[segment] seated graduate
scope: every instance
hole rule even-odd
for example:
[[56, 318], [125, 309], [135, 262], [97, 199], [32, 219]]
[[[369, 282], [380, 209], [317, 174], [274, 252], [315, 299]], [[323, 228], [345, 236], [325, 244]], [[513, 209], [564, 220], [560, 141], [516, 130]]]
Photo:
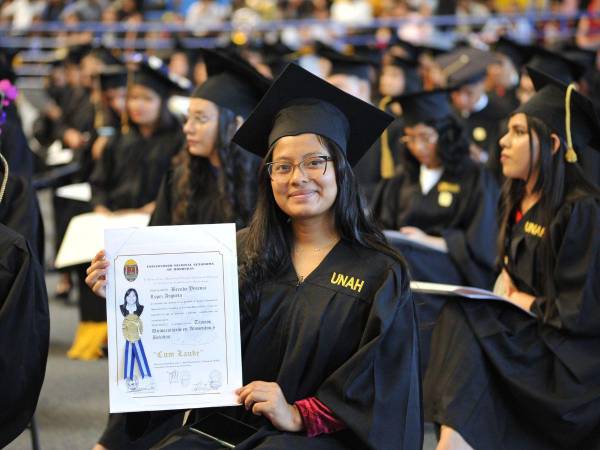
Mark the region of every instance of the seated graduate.
[[[257, 207], [248, 229], [238, 232], [242, 348], [245, 385], [237, 391], [242, 407], [215, 409], [255, 427], [257, 431], [235, 448], [320, 449], [421, 449], [422, 433], [418, 339], [415, 312], [405, 265], [364, 213], [352, 167], [392, 119], [388, 115], [333, 86], [295, 65], [288, 66], [232, 140], [262, 158]], [[127, 414], [127, 429], [134, 449], [136, 440], [161, 426], [165, 412]], [[185, 428], [167, 438], [159, 448], [223, 448], [219, 444]], [[92, 263], [87, 282], [98, 295], [104, 295], [107, 261], [98, 256]], [[191, 412], [190, 425], [216, 411], [201, 409]]]
[[[180, 123], [167, 108], [168, 94], [179, 91], [183, 88], [171, 80], [166, 72], [153, 61], [140, 60], [137, 70], [129, 75], [130, 80], [126, 101], [127, 120], [124, 129], [113, 136], [104, 149], [100, 158], [95, 164], [90, 180], [94, 211], [100, 213], [153, 212], [161, 180], [169, 168], [171, 159], [182, 147], [184, 141]], [[67, 354], [71, 359], [92, 360], [103, 356], [102, 348], [106, 341], [106, 310], [89, 291], [85, 284], [85, 266], [76, 266], [80, 290], [79, 307], [81, 320], [73, 343]]]
[[396, 98], [403, 108], [404, 135], [401, 139], [404, 144], [402, 164], [394, 178], [381, 182], [372, 212], [384, 228], [401, 231], [408, 239], [425, 244], [431, 248], [399, 242], [395, 243], [408, 261], [413, 280], [455, 284], [462, 284], [491, 289], [494, 280], [496, 251], [494, 243], [497, 236], [496, 213], [498, 190], [495, 180], [483, 167], [469, 158], [469, 144], [463, 127], [452, 112], [446, 90], [439, 89], [409, 94]]
[[[424, 383], [425, 418], [441, 425], [440, 449], [545, 449], [600, 448], [600, 311], [598, 300], [600, 293], [600, 191], [584, 178], [576, 161], [580, 152], [587, 151], [588, 145], [600, 150], [600, 125], [591, 102], [569, 86], [534, 71], [530, 71], [537, 93], [511, 115], [508, 133], [501, 139], [503, 175], [507, 178], [501, 198], [502, 211], [498, 246], [503, 268], [496, 291], [503, 292], [508, 302], [465, 300], [448, 301], [433, 332], [430, 362]], [[534, 314], [530, 316], [515, 305]]]
[[[4, 448], [25, 429], [34, 414], [44, 378], [49, 344], [49, 322], [48, 303], [43, 270], [29, 243], [21, 234], [0, 223], [0, 340], [2, 347], [0, 354], [0, 373], [2, 408], [0, 415], [0, 447]], [[0, 153], [0, 211], [2, 210], [6, 184], [8, 180], [7, 166], [5, 158]]]
[[203, 50], [203, 56], [208, 72], [208, 80], [195, 89], [190, 99], [187, 120], [183, 128], [186, 138], [186, 145], [175, 158], [161, 185], [150, 225], [190, 224], [235, 222], [239, 228], [246, 227], [255, 208], [258, 167], [261, 160], [230, 141], [241, 123], [250, 113], [267, 90], [271, 83], [243, 59], [235, 59], [222, 52]]

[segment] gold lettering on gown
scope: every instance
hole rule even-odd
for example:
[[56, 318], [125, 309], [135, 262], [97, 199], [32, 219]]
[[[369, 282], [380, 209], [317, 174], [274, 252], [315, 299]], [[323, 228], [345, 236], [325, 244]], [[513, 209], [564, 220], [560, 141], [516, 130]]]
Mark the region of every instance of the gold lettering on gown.
[[524, 226], [524, 231], [529, 234], [537, 237], [541, 238], [544, 236], [545, 232], [545, 227], [530, 221], [526, 221], [525, 225]]
[[339, 274], [337, 272], [333, 272], [330, 282], [335, 285], [336, 285], [351, 289], [356, 292], [360, 293], [364, 285], [364, 281], [349, 275]]

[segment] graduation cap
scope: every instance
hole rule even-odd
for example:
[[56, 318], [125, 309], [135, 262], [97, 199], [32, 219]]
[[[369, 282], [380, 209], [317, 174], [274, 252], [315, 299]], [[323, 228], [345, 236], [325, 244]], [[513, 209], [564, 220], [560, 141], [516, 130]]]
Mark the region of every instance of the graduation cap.
[[431, 43], [426, 43], [418, 44], [399, 38], [394, 31], [392, 34], [392, 39], [389, 44], [389, 47], [395, 47], [400, 49], [403, 54], [402, 56], [410, 60], [419, 60], [420, 56], [428, 55], [433, 57], [448, 53], [452, 49], [449, 47], [445, 47], [437, 46]]
[[324, 58], [328, 59], [332, 64], [332, 68], [329, 75], [344, 75], [353, 76], [369, 82], [371, 81], [372, 68], [373, 64], [368, 58], [366, 58], [354, 55], [341, 53], [332, 47], [321, 42], [315, 42], [315, 53]]
[[461, 47], [447, 54], [442, 55], [434, 59], [448, 80], [447, 84], [456, 88], [462, 86], [476, 83], [481, 81], [487, 76], [487, 66], [497, 61], [494, 55], [490, 52], [471, 47]]
[[124, 62], [117, 56], [115, 49], [110, 49], [101, 43], [100, 45], [92, 50], [92, 54], [98, 59], [108, 66], [120, 65]]
[[501, 36], [497, 41], [494, 48], [496, 52], [506, 55], [512, 62], [515, 68], [519, 71], [525, 65], [532, 55], [532, 50], [531, 46], [523, 45], [515, 41], [504, 36]]
[[396, 56], [391, 56], [389, 59], [389, 64], [401, 68], [404, 74], [405, 80], [405, 93], [421, 91], [423, 87], [423, 83], [418, 71], [419, 67], [418, 61], [403, 58]]
[[192, 86], [190, 81], [182, 77], [169, 73], [167, 66], [158, 58], [153, 56], [145, 57], [140, 54], [136, 54], [131, 60], [137, 64], [137, 69], [132, 75], [131, 84], [139, 84], [155, 91], [162, 97], [167, 96], [172, 93], [188, 93]]
[[528, 63], [528, 66], [533, 68], [538, 71], [545, 73], [566, 84], [579, 80], [586, 71], [586, 66], [563, 55], [536, 45], [532, 49], [533, 55], [531, 59]]
[[124, 66], [120, 65], [113, 65], [111, 66], [106, 66], [99, 75], [100, 89], [104, 91], [111, 89], [123, 87], [127, 87], [127, 71]]
[[83, 59], [93, 48], [88, 44], [84, 44], [82, 45], [77, 45], [69, 48], [67, 53], [64, 59], [64, 64], [79, 65]]
[[448, 95], [449, 89], [439, 89], [409, 93], [393, 98], [392, 101], [400, 103], [402, 110], [402, 117], [407, 126], [413, 126], [420, 123], [430, 123], [444, 119], [453, 114], [452, 109]]
[[306, 133], [313, 133], [327, 138], [336, 143], [352, 165], [356, 164], [389, 124], [394, 120], [392, 116], [357, 98], [344, 92], [293, 63], [289, 65], [275, 81], [250, 116], [239, 129], [233, 138], [234, 142], [251, 152], [263, 157], [277, 140], [286, 136], [294, 136]]
[[270, 86], [270, 81], [247, 62], [240, 58], [235, 58], [222, 51], [204, 49], [203, 56], [207, 67], [208, 79], [193, 92], [192, 98], [203, 98], [232, 111], [237, 115], [247, 117]]
[[554, 131], [567, 141], [567, 152], [564, 158], [571, 163], [577, 162], [577, 156], [575, 149], [582, 151], [589, 146], [600, 151], [600, 124], [592, 101], [574, 89], [574, 84], [567, 85], [547, 74], [542, 73], [530, 67], [526, 68], [533, 82], [536, 92], [530, 100], [515, 110], [513, 114], [522, 113], [540, 119]]

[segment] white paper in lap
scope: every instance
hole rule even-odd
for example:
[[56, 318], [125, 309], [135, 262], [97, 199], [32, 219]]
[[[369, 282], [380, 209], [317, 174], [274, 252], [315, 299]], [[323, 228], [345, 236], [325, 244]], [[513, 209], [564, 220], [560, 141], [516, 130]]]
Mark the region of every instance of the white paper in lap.
[[111, 264], [107, 280], [107, 313], [109, 336], [109, 368], [110, 412], [121, 412], [192, 408], [235, 405], [237, 400], [234, 391], [242, 385], [241, 354], [237, 281], [237, 260], [234, 224], [152, 227], [141, 229], [107, 230], [105, 249]]
[[55, 263], [55, 268], [62, 268], [91, 262], [96, 253], [104, 247], [104, 232], [106, 229], [131, 227], [144, 227], [149, 223], [150, 217], [148, 214], [142, 214], [138, 213], [132, 214], [106, 215], [97, 213], [86, 213], [74, 217], [70, 222], [68, 226], [56, 258]]

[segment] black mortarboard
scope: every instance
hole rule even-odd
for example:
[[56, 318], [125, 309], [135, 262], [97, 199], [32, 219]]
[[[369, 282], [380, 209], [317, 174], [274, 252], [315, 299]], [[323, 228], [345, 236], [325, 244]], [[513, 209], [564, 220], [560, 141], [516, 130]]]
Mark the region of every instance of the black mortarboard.
[[536, 70], [547, 74], [566, 84], [579, 80], [585, 72], [586, 68], [583, 64], [570, 59], [563, 55], [539, 46], [532, 47], [533, 55], [527, 65]]
[[589, 50], [581, 48], [575, 45], [567, 45], [560, 50], [565, 53], [564, 54], [569, 60], [574, 61], [585, 67], [587, 71], [591, 70], [595, 70], [597, 54], [597, 50]]
[[247, 150], [262, 157], [266, 155], [269, 149], [279, 138], [307, 133], [313, 133], [327, 138], [336, 143], [352, 165], [356, 164], [359, 160], [392, 121], [392, 116], [357, 98], [344, 92], [295, 64], [289, 64], [272, 85], [250, 116], [233, 137], [233, 141]]
[[98, 59], [108, 66], [119, 65], [123, 63], [121, 59], [116, 55], [116, 51], [105, 46], [102, 44], [92, 50], [92, 54]]
[[506, 55], [512, 62], [516, 70], [519, 71], [525, 65], [532, 55], [532, 50], [530, 46], [521, 44], [511, 39], [501, 36], [497, 41], [495, 45], [495, 51]]
[[267, 90], [270, 84], [270, 80], [263, 76], [252, 66], [241, 58], [235, 58], [224, 52], [205, 49], [202, 54], [207, 67], [208, 79], [193, 91], [192, 97], [206, 99], [222, 107], [226, 108], [243, 117], [247, 117]]
[[[575, 151], [583, 151], [589, 146], [600, 151], [600, 123], [591, 100], [565, 84], [549, 75], [528, 67], [528, 72], [536, 89], [534, 96], [527, 102], [515, 110], [512, 114], [523, 113], [541, 120], [560, 136], [566, 140], [569, 147], [569, 133], [571, 136], [572, 146]], [[567, 161], [572, 162], [576, 161], [576, 153], [574, 160], [569, 159], [569, 151], [567, 151]], [[567, 124], [567, 110], [569, 114], [569, 124]], [[567, 94], [571, 96], [567, 100]]]
[[407, 41], [398, 37], [395, 31], [392, 34], [392, 39], [389, 44], [390, 47], [395, 47], [400, 48], [405, 58], [412, 60], [418, 60], [422, 55], [438, 56], [446, 53], [452, 49], [449, 47], [444, 47], [436, 46], [431, 43], [422, 43], [418, 44]]
[[476, 83], [483, 80], [486, 77], [488, 65], [492, 64], [496, 60], [493, 54], [490, 52], [470, 47], [461, 47], [449, 53], [435, 58], [436, 63], [437, 63], [446, 77], [447, 85], [456, 87]]
[[134, 56], [133, 61], [138, 64], [138, 68], [133, 74], [131, 84], [139, 84], [148, 87], [156, 92], [163, 97], [173, 93], [182, 93], [189, 92], [192, 83], [187, 79], [170, 74], [165, 64], [159, 58], [152, 56], [146, 58], [139, 54]]
[[83, 59], [92, 49], [90, 45], [85, 44], [81, 45], [77, 45], [69, 48], [66, 56], [64, 60], [65, 64], [79, 65]]
[[402, 110], [402, 117], [406, 126], [413, 126], [420, 123], [430, 123], [444, 119], [453, 114], [448, 95], [448, 89], [435, 89], [437, 90], [423, 91], [410, 93], [393, 98], [392, 101], [400, 103]]
[[100, 89], [105, 90], [128, 86], [127, 85], [127, 72], [124, 66], [120, 65], [113, 65], [111, 66], [106, 66], [99, 75], [100, 85]]
[[332, 64], [332, 68], [329, 75], [337, 75], [337, 74], [354, 76], [365, 81], [371, 81], [372, 69], [372, 63], [369, 59], [353, 55], [344, 54], [329, 46], [318, 41], [315, 45], [315, 52], [320, 56], [329, 60]]
[[396, 66], [402, 69], [405, 77], [405, 84], [404, 93], [408, 94], [408, 93], [420, 91], [423, 89], [423, 83], [418, 71], [419, 67], [418, 61], [403, 58], [395, 56], [391, 56], [389, 59], [389, 64]]

